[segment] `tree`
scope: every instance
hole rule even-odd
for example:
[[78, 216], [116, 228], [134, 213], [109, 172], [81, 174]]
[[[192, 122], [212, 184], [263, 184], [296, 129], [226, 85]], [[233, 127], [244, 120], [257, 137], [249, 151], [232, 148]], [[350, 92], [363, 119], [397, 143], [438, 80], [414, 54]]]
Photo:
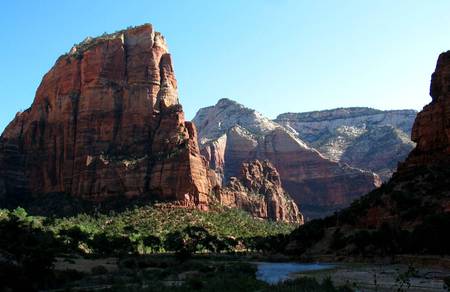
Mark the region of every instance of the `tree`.
[[142, 240], [144, 246], [151, 248], [152, 252], [155, 252], [159, 250], [162, 244], [161, 239], [158, 237], [151, 235], [147, 235], [149, 236], [145, 236]]

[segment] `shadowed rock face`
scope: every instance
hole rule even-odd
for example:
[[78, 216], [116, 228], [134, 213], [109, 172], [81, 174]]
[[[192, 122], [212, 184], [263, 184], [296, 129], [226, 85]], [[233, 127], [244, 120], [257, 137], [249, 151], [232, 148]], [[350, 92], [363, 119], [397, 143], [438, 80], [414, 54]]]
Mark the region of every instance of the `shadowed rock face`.
[[296, 204], [284, 190], [282, 187], [280, 177], [277, 171], [269, 161], [263, 161], [255, 160], [248, 163], [242, 163], [241, 172], [239, 178], [231, 177], [229, 182], [226, 187], [218, 188], [216, 193], [222, 205], [242, 209], [247, 211], [256, 217], [274, 220], [303, 224], [303, 215], [300, 213]]
[[50, 193], [64, 193], [90, 201], [99, 202], [114, 196], [141, 197], [178, 201], [188, 205], [194, 205], [206, 208], [208, 201], [209, 185], [206, 166], [198, 148], [195, 125], [185, 121], [182, 108], [178, 101], [177, 85], [170, 56], [164, 38], [149, 25], [145, 25], [93, 39], [89, 38], [72, 48], [69, 54], [61, 56], [53, 67], [44, 77], [38, 89], [32, 106], [27, 110], [18, 114], [5, 130], [0, 141], [0, 164], [2, 172], [3, 198], [7, 199], [16, 196], [34, 197]]
[[432, 98], [432, 102], [424, 107], [415, 120], [411, 137], [413, 141], [417, 143], [416, 147], [409, 155], [406, 161], [400, 167], [401, 172], [417, 166], [427, 166], [439, 164], [450, 165], [450, 50], [439, 56], [435, 71], [432, 75], [430, 90], [430, 94]]
[[295, 131], [299, 137], [318, 150], [325, 156], [331, 160], [346, 163], [351, 166], [372, 171], [378, 174], [384, 181], [388, 180], [396, 169], [398, 163], [404, 161], [408, 154], [415, 146], [410, 137], [411, 129], [417, 112], [413, 110], [398, 110], [384, 111], [362, 107], [360, 108], [344, 108], [302, 113], [287, 113], [279, 115], [275, 121], [286, 127]]
[[302, 212], [310, 218], [323, 216], [348, 205], [351, 201], [376, 187], [381, 183], [378, 176], [371, 172], [350, 167], [328, 159], [299, 139], [296, 133], [266, 118], [257, 112], [228, 99], [222, 99], [214, 106], [199, 110], [194, 121], [199, 130], [199, 141], [202, 153], [210, 163], [210, 167], [216, 171], [216, 182], [220, 184], [222, 180], [227, 180], [231, 177], [239, 175], [242, 163], [253, 159], [269, 160], [279, 172], [284, 187], [298, 204], [302, 205]]

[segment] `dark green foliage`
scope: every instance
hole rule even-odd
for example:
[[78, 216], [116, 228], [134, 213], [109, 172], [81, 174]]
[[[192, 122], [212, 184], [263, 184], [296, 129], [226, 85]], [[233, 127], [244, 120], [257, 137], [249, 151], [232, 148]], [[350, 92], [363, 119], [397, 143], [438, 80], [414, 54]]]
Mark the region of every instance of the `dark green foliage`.
[[422, 224], [416, 227], [413, 231], [411, 237], [412, 251], [420, 253], [437, 254], [442, 255], [446, 255], [450, 254], [450, 213], [442, 213], [444, 214], [439, 214], [427, 216]]
[[95, 275], [103, 275], [108, 273], [108, 271], [105, 267], [100, 265], [100, 266], [93, 267], [91, 270], [91, 273]]
[[296, 253], [303, 253], [306, 249], [310, 247], [315, 243], [323, 238], [325, 230], [324, 220], [320, 219], [316, 219], [300, 227], [291, 233], [290, 237], [297, 242], [296, 248]]
[[19, 291], [31, 291], [43, 287], [48, 287], [49, 283], [54, 277], [52, 270], [56, 254], [62, 249], [62, 245], [57, 241], [51, 233], [41, 229], [37, 221], [32, 218], [28, 217], [24, 209], [19, 208], [9, 214], [7, 218], [0, 215], [0, 258], [4, 258], [0, 261], [0, 290], [8, 288]]
[[[400, 175], [394, 175], [390, 181], [366, 195], [355, 201], [347, 208], [319, 221], [314, 220], [300, 227], [291, 234], [291, 241], [294, 241], [297, 248], [296, 253], [302, 253], [322, 239], [325, 232], [331, 231], [330, 252], [336, 252], [341, 250], [360, 255], [393, 255], [401, 253], [426, 254], [439, 254], [446, 255], [450, 254], [450, 213], [444, 211], [446, 201], [450, 199], [449, 195], [450, 183], [450, 168], [446, 165], [440, 166], [420, 167], [406, 170]], [[385, 222], [380, 226], [376, 220], [368, 220], [368, 214], [370, 210], [376, 211], [383, 210], [380, 215]]]
[[72, 250], [76, 250], [78, 249], [80, 244], [83, 243], [87, 243], [89, 239], [89, 234], [81, 230], [82, 229], [78, 226], [73, 226], [67, 229], [60, 229], [58, 233], [60, 237], [68, 248]]
[[181, 231], [176, 231], [167, 235], [164, 245], [166, 250], [175, 252], [177, 256], [180, 260], [185, 260], [195, 253], [200, 252], [220, 252], [229, 250], [228, 244], [217, 237], [210, 234], [206, 229], [201, 227], [192, 226], [188, 227]]
[[353, 291], [349, 286], [336, 287], [333, 283], [329, 278], [325, 279], [321, 284], [316, 279], [312, 278], [306, 278], [302, 277], [294, 280], [290, 280], [283, 283], [277, 285], [273, 285], [270, 289], [264, 290], [262, 291], [286, 292], [306, 291], [309, 292], [349, 292]]
[[93, 249], [95, 254], [103, 256], [115, 255], [130, 254], [135, 251], [132, 241], [127, 237], [118, 235], [109, 235], [104, 233], [96, 234], [90, 242], [90, 245]]
[[156, 236], [150, 235], [149, 235], [142, 238], [142, 242], [145, 247], [147, 247], [151, 248], [151, 250], [155, 252], [159, 250], [162, 245], [162, 242], [160, 238]]
[[348, 241], [347, 239], [341, 231], [340, 228], [338, 228], [333, 232], [332, 239], [330, 246], [333, 250], [338, 250], [343, 248], [347, 245]]
[[[24, 209], [17, 209], [13, 212], [5, 210], [0, 210], [0, 222], [3, 216], [6, 220], [12, 216], [20, 216], [37, 224], [44, 230], [50, 232], [56, 239], [67, 252], [88, 253], [99, 256], [110, 256], [137, 253], [153, 253], [170, 251], [188, 254], [200, 252], [233, 252], [236, 248], [254, 250], [278, 250], [286, 236], [278, 233], [287, 233], [293, 229], [294, 225], [257, 220], [241, 210], [222, 208], [215, 208], [208, 212], [192, 209], [178, 208], [163, 204], [157, 206], [148, 206], [126, 211], [120, 213], [112, 212], [108, 215], [104, 214], [89, 215], [85, 214], [64, 218], [28, 216]], [[267, 238], [267, 243], [263, 240]]]
[[450, 291], [450, 277], [445, 277], [443, 281], [444, 281], [444, 288], [448, 291]]
[[346, 236], [337, 229], [334, 233], [332, 238], [331, 247], [335, 250], [339, 250], [350, 244], [354, 245], [353, 253], [364, 255], [382, 255], [382, 256], [408, 253], [417, 254], [431, 254], [446, 255], [450, 254], [450, 235], [448, 231], [450, 228], [450, 213], [443, 213], [426, 217], [423, 223], [416, 226], [411, 230], [405, 229], [395, 225], [384, 223], [377, 229], [362, 229], [356, 230], [351, 234]]

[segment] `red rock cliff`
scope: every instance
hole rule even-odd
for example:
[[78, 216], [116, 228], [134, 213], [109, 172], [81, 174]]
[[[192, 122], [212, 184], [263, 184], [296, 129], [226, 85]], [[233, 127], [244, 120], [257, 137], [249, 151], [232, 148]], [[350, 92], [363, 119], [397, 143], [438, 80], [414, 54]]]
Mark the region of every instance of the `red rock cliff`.
[[430, 94], [432, 98], [432, 102], [424, 107], [415, 120], [412, 132], [412, 140], [417, 143], [416, 147], [410, 154], [405, 162], [401, 166], [401, 171], [412, 167], [419, 166], [441, 164], [445, 163], [450, 165], [450, 50], [439, 56], [435, 71], [432, 75], [430, 90]]
[[148, 24], [94, 39], [89, 38], [73, 48], [69, 54], [61, 56], [53, 67], [44, 77], [38, 89], [32, 106], [24, 112], [18, 114], [1, 136], [0, 147], [0, 160], [4, 185], [3, 196], [13, 196], [18, 193], [36, 196], [49, 193], [65, 193], [91, 201], [101, 201], [112, 196], [123, 194], [128, 197], [147, 196], [165, 200], [176, 200], [188, 205], [207, 206], [209, 189], [206, 167], [198, 148], [195, 125], [185, 121], [182, 108], [178, 101], [177, 86], [170, 55], [163, 37]]

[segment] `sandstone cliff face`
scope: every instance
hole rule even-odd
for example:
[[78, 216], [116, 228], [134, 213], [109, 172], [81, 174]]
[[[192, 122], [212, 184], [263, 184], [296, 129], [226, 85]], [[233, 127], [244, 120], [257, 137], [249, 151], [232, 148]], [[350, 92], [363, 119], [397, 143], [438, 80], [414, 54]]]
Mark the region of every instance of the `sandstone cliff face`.
[[89, 38], [73, 48], [68, 54], [61, 56], [53, 67], [44, 77], [38, 89], [32, 106], [27, 110], [18, 114], [5, 130], [0, 141], [0, 165], [3, 173], [4, 197], [19, 196], [37, 196], [52, 193], [64, 193], [90, 201], [100, 201], [118, 195], [129, 197], [149, 197], [157, 199], [178, 201], [188, 205], [196, 205], [206, 209], [208, 201], [209, 185], [205, 163], [199, 152], [195, 126], [185, 121], [182, 108], [178, 101], [177, 86], [170, 54], [163, 36], [153, 30], [152, 25], [145, 25], [93, 39]]
[[232, 177], [226, 187], [218, 188], [216, 194], [221, 204], [225, 206], [242, 209], [259, 218], [270, 219], [276, 221], [282, 221], [300, 224], [304, 224], [303, 216], [299, 211], [298, 207], [282, 187], [280, 177], [277, 171], [269, 161], [261, 161], [256, 160], [242, 164], [240, 178]]
[[258, 159], [268, 159], [276, 168], [279, 172], [283, 185], [297, 203], [302, 205], [302, 212], [309, 218], [321, 216], [348, 205], [351, 201], [381, 184], [379, 178], [371, 172], [359, 170], [327, 159], [314, 149], [308, 146], [292, 131], [266, 118], [257, 112], [228, 99], [222, 99], [215, 106], [201, 109], [194, 118], [194, 122], [199, 130], [199, 139], [201, 151], [210, 163], [210, 167], [216, 170], [216, 181], [227, 180], [233, 176], [238, 176], [242, 163], [249, 160]]
[[287, 113], [279, 115], [275, 121], [284, 126], [295, 131], [299, 137], [318, 150], [329, 159], [349, 164], [351, 166], [372, 171], [378, 174], [384, 180], [388, 180], [397, 167], [398, 162], [402, 162], [413, 148], [414, 144], [409, 137], [413, 123], [417, 113], [413, 110], [400, 110], [384, 111], [367, 108], [342, 108], [338, 109], [301, 113]]
[[450, 165], [450, 50], [439, 56], [435, 71], [432, 76], [430, 90], [430, 95], [433, 101], [422, 109], [415, 120], [412, 132], [412, 140], [417, 143], [416, 147], [410, 154], [405, 162], [401, 166], [401, 170], [418, 166], [442, 164]]

